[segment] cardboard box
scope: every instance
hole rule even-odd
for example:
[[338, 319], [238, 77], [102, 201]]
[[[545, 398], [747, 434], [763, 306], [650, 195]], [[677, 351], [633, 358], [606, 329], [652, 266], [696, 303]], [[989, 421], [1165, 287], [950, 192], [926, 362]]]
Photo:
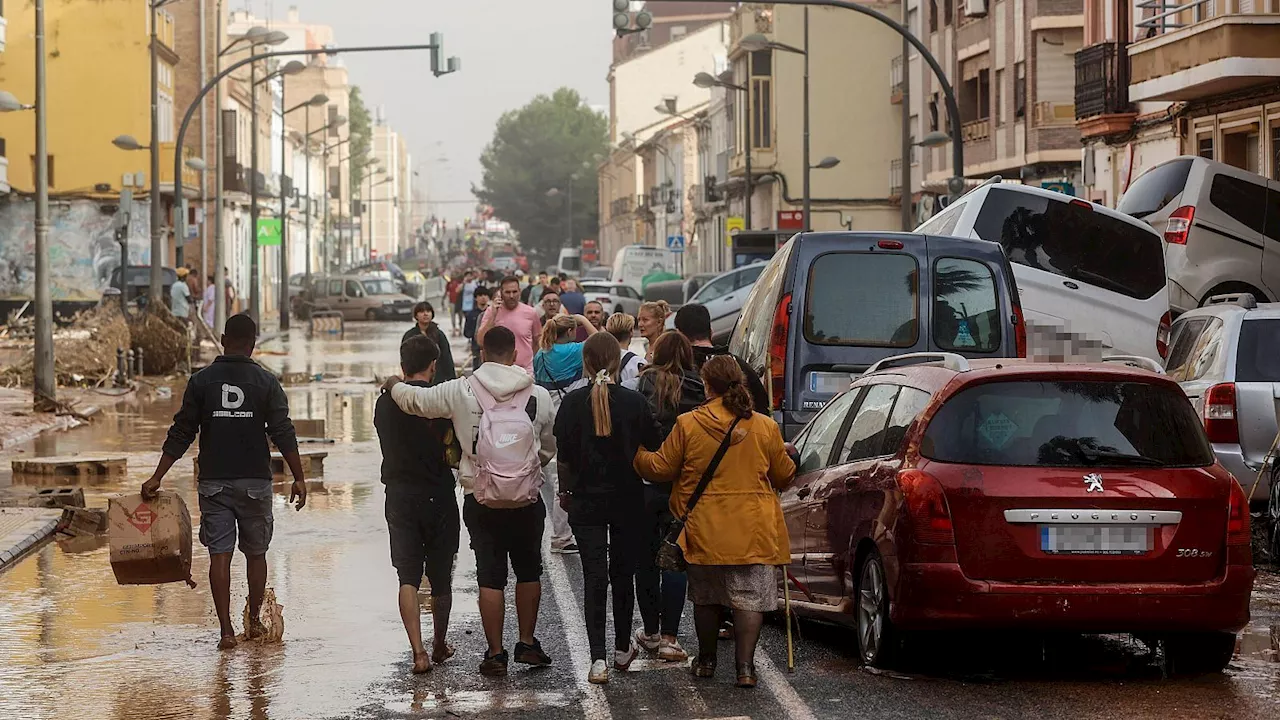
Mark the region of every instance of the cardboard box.
[[109, 498], [108, 517], [108, 531], [110, 550], [110, 561], [118, 583], [124, 585], [185, 582], [194, 587], [191, 577], [192, 555], [192, 522], [190, 514], [182, 498], [174, 493], [162, 491], [153, 501], [144, 501], [138, 493]]

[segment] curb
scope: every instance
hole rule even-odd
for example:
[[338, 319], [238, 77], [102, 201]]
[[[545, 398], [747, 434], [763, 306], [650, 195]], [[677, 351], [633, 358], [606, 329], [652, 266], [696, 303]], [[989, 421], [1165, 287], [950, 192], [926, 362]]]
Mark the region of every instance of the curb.
[[7, 519], [12, 516], [27, 517], [26, 522], [20, 522], [0, 538], [0, 572], [19, 561], [29, 551], [54, 534], [60, 521], [62, 513], [58, 510], [52, 510], [25, 508], [0, 508], [0, 519]]

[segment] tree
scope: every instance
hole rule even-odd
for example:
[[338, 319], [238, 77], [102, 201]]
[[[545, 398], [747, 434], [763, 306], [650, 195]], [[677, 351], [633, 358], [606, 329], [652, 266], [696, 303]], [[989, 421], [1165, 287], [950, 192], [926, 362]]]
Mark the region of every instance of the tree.
[[[472, 189], [481, 202], [493, 207], [496, 215], [509, 223], [520, 235], [523, 246], [544, 258], [555, 257], [559, 248], [566, 246], [569, 190], [571, 186], [573, 236], [569, 245], [576, 246], [583, 237], [595, 237], [598, 230], [598, 189], [596, 167], [608, 148], [608, 122], [604, 115], [587, 107], [578, 92], [563, 87], [550, 96], [539, 95], [524, 107], [505, 113], [497, 122], [493, 139], [482, 153], [483, 187]], [[551, 189], [559, 191], [548, 196]]]
[[363, 101], [361, 90], [358, 86], [352, 86], [349, 97], [349, 122], [351, 170], [349, 176], [351, 197], [360, 196], [360, 190], [366, 167], [370, 160], [372, 125], [371, 116]]

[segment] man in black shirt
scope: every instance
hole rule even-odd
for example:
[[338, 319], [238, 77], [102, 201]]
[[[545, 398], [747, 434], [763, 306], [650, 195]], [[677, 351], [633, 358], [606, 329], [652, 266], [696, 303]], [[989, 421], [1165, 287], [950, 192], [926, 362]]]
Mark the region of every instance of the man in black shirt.
[[[383, 455], [381, 478], [386, 488], [385, 514], [390, 538], [392, 563], [399, 578], [399, 609], [413, 652], [413, 673], [423, 674], [455, 653], [445, 640], [451, 609], [451, 579], [454, 560], [459, 546], [460, 522], [455, 492], [455, 481], [447, 458], [446, 434], [452, 432], [451, 420], [428, 419], [404, 413], [386, 392], [376, 402], [374, 422]], [[440, 351], [435, 342], [421, 335], [406, 340], [400, 347], [401, 367], [407, 384], [420, 387], [432, 386]], [[430, 657], [423, 643], [418, 597], [424, 567], [431, 588], [434, 641]]]
[[[686, 336], [693, 346], [695, 369], [700, 369], [707, 359], [720, 355], [731, 355], [727, 348], [713, 346], [711, 339], [712, 334], [710, 312], [705, 306], [698, 304], [686, 304], [677, 311], [674, 323], [677, 331]], [[755, 412], [769, 416], [771, 412], [767, 392], [759, 375], [740, 357], [733, 355], [746, 378], [747, 388], [752, 398]]]
[[180, 408], [169, 431], [157, 469], [141, 489], [143, 499], [154, 498], [166, 473], [199, 435], [199, 478], [200, 540], [210, 551], [209, 581], [221, 630], [219, 649], [228, 650], [236, 646], [236, 635], [230, 617], [230, 567], [239, 531], [239, 546], [247, 561], [250, 622], [244, 633], [252, 640], [266, 631], [259, 619], [267, 575], [266, 555], [273, 531], [272, 504], [273, 493], [268, 436], [281, 453], [294, 478], [289, 499], [300, 511], [305, 504], [307, 492], [295, 431], [289, 415], [288, 401], [276, 377], [250, 359], [258, 336], [256, 323], [247, 315], [239, 314], [227, 319], [222, 341], [225, 353], [189, 379]]

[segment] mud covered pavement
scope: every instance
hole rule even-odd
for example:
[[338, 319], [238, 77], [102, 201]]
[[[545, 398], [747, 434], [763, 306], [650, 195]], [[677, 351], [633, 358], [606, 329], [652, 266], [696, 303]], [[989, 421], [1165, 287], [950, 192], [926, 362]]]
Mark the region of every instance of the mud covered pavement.
[[[376, 388], [371, 379], [395, 371], [400, 325], [351, 323], [344, 338], [268, 343], [260, 360], [277, 371], [344, 378], [287, 388], [295, 418], [325, 418], [332, 439], [323, 480], [312, 481], [307, 507], [298, 514], [285, 506], [288, 485], [279, 486], [268, 582], [285, 608], [285, 643], [217, 652], [217, 623], [206, 585], [207, 555], [198, 547], [193, 572], [201, 586], [120, 587], [114, 581], [105, 544], [47, 546], [0, 577], [0, 719], [69, 717], [138, 720], [158, 718], [394, 718], [406, 717], [669, 718], [1190, 718], [1280, 718], [1280, 576], [1262, 572], [1254, 595], [1253, 620], [1227, 673], [1193, 680], [1166, 680], [1144, 646], [1129, 638], [939, 635], [918, 643], [915, 663], [902, 673], [868, 672], [857, 664], [852, 633], [807, 622], [797, 643], [798, 670], [787, 675], [784, 628], [767, 626], [760, 645], [760, 688], [748, 692], [731, 687], [731, 648], [724, 644], [719, 678], [695, 683], [684, 668], [642, 659], [603, 688], [586, 684], [588, 657], [580, 603], [581, 572], [578, 557], [547, 554], [539, 635], [555, 666], [535, 671], [514, 664], [508, 678], [482, 678], [476, 671], [484, 646], [476, 605], [474, 562], [464, 534], [455, 574], [455, 598], [450, 636], [458, 655], [426, 676], [409, 675], [411, 657], [396, 609], [396, 575], [390, 564], [379, 471], [380, 456], [372, 425]], [[149, 476], [181, 391], [176, 387], [173, 398], [146, 405], [121, 405], [88, 428], [45, 436], [4, 452], [0, 485], [9, 484], [9, 460], [17, 453], [38, 456], [109, 452], [129, 457], [129, 479], [86, 488], [90, 506], [105, 506], [106, 495], [135, 488]], [[184, 495], [198, 523], [190, 454], [169, 473], [165, 486]], [[243, 557], [236, 556], [232, 604], [236, 616], [245, 599]], [[691, 612], [686, 609], [681, 638], [693, 651]], [[514, 635], [514, 608], [508, 608], [507, 635]], [[467, 351], [459, 341], [453, 351], [461, 366]]]

